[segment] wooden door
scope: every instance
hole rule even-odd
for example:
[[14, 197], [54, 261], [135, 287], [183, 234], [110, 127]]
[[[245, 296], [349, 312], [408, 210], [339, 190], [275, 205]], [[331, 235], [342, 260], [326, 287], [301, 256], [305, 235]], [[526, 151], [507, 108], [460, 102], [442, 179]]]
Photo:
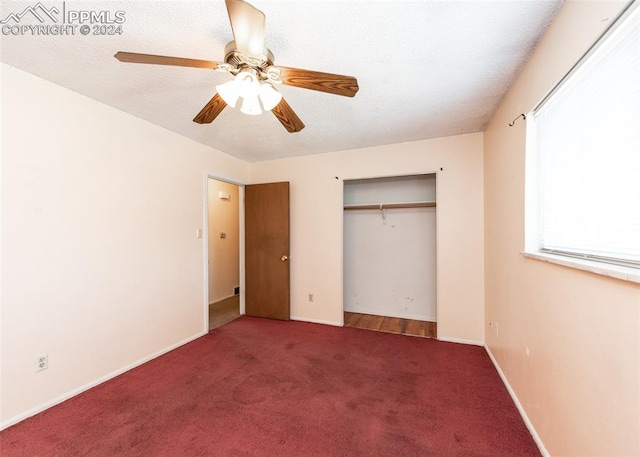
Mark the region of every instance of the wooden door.
[[247, 315], [261, 317], [288, 320], [290, 316], [290, 279], [289, 256], [289, 182], [245, 185], [245, 311]]

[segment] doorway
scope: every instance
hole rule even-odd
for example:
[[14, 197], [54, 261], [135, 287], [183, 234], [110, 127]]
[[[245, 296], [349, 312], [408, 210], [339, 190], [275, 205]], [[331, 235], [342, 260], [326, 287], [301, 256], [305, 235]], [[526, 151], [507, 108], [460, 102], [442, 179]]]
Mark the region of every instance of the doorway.
[[208, 327], [209, 331], [233, 320], [239, 317], [241, 312], [240, 262], [241, 254], [240, 227], [241, 193], [238, 185], [208, 177], [207, 182], [207, 218], [208, 280]]

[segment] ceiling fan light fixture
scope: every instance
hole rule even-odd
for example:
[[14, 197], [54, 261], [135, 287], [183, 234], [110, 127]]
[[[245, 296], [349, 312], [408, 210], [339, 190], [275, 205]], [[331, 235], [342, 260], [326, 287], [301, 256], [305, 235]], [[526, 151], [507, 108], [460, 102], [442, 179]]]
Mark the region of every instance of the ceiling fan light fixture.
[[234, 79], [223, 84], [216, 86], [217, 91], [225, 102], [225, 103], [234, 109], [240, 96], [244, 99], [248, 97], [252, 92], [257, 92], [259, 83], [256, 76], [249, 70], [244, 70], [236, 75]]
[[242, 98], [241, 112], [245, 114], [254, 115], [262, 114], [262, 110], [260, 105], [261, 97], [261, 84], [253, 70], [243, 70], [236, 75], [234, 79], [223, 84], [216, 86], [218, 93], [227, 105], [235, 108], [239, 98]]
[[264, 82], [260, 82], [256, 74], [251, 70], [243, 70], [232, 80], [220, 85], [216, 86], [217, 91], [226, 104], [235, 109], [239, 99], [242, 98], [241, 112], [250, 115], [257, 115], [262, 114], [263, 110], [270, 111], [278, 105], [282, 99], [282, 94], [273, 87], [272, 83]]
[[263, 107], [265, 111], [270, 111], [278, 105], [282, 99], [282, 94], [273, 87], [273, 85], [269, 83], [262, 83], [259, 90], [259, 97]]
[[258, 115], [262, 114], [262, 111], [257, 94], [249, 94], [243, 98], [243, 102], [240, 111], [245, 114], [252, 115]]
[[259, 95], [260, 83], [254, 71], [250, 70], [246, 70], [240, 72], [235, 78], [241, 86], [241, 96], [243, 100], [241, 108], [242, 113], [250, 115], [258, 115], [262, 114], [262, 110], [260, 106]]
[[242, 86], [235, 79], [222, 84], [216, 86], [216, 90], [225, 103], [235, 109], [236, 104], [238, 100], [241, 95]]

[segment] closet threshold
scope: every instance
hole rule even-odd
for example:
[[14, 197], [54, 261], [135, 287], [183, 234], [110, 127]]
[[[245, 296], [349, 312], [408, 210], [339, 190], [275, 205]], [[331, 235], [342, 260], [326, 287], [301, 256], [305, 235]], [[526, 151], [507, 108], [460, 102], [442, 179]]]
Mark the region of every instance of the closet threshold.
[[348, 205], [344, 205], [344, 210], [381, 210], [385, 209], [406, 208], [436, 207], [436, 201], [423, 201], [421, 202], [406, 202], [394, 203], [372, 204], [364, 204]]

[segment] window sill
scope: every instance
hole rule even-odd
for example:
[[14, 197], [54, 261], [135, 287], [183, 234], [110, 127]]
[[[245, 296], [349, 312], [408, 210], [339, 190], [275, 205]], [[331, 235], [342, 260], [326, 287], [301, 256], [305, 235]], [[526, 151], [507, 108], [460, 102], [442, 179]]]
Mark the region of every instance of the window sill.
[[524, 251], [520, 253], [525, 257], [539, 260], [564, 266], [581, 270], [622, 280], [636, 283], [640, 283], [640, 270], [633, 268], [574, 258], [557, 255], [538, 252], [528, 252]]

